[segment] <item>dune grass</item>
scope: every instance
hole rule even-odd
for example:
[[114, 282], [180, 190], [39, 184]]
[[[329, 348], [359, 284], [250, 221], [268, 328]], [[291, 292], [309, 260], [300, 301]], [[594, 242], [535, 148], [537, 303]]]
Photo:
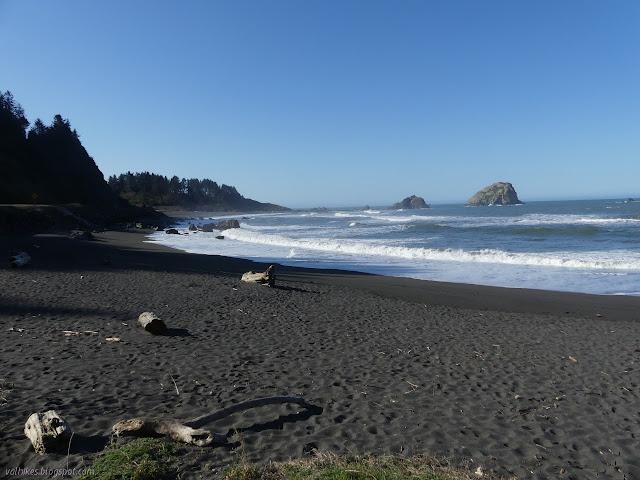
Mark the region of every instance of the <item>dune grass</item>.
[[170, 441], [152, 438], [140, 438], [123, 445], [111, 445], [106, 448], [105, 452], [96, 457], [90, 469], [79, 478], [83, 480], [170, 480], [177, 479], [179, 472], [177, 467], [179, 456], [185, 449], [184, 445]]
[[[391, 456], [364, 455], [340, 456], [333, 454], [316, 452], [313, 456], [303, 459], [268, 464], [263, 466], [250, 465], [243, 457], [240, 462], [225, 469], [221, 475], [215, 477], [227, 480], [472, 480], [496, 478], [478, 470], [459, 469], [443, 465], [433, 457], [422, 455], [406, 458]], [[108, 446], [106, 450], [95, 458], [91, 467], [80, 479], [84, 480], [176, 480], [180, 478], [181, 460], [188, 447], [182, 444], [164, 439], [139, 438], [125, 444]]]
[[233, 465], [226, 470], [224, 476], [225, 480], [406, 480], [476, 480], [480, 478], [490, 478], [479, 471], [475, 472], [444, 466], [434, 458], [424, 455], [403, 458], [394, 456], [382, 456], [368, 455], [346, 456], [319, 453], [310, 458], [278, 463], [273, 463], [260, 467], [248, 465]]

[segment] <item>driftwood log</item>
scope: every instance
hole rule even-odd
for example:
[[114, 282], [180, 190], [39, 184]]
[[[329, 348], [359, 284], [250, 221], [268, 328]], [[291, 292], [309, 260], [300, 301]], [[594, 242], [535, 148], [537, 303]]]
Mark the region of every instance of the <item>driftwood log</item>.
[[10, 257], [9, 261], [12, 268], [18, 268], [23, 267], [28, 264], [32, 260], [28, 253], [24, 252], [19, 253]]
[[61, 449], [68, 449], [69, 443], [73, 434], [72, 430], [69, 424], [52, 409], [43, 413], [33, 413], [26, 422], [24, 432], [31, 442], [35, 450], [38, 454], [42, 454], [57, 451]]
[[254, 282], [264, 284], [271, 287], [275, 285], [275, 266], [271, 264], [268, 269], [263, 272], [255, 272], [251, 271], [243, 274], [241, 280], [248, 282]]
[[79, 240], [85, 240], [90, 241], [95, 240], [95, 236], [93, 235], [91, 231], [85, 230], [76, 230], [71, 233], [69, 237], [70, 239]]
[[294, 403], [306, 408], [312, 406], [301, 397], [285, 396], [263, 398], [239, 403], [213, 413], [185, 421], [171, 419], [137, 418], [120, 421], [113, 426], [113, 433], [117, 436], [147, 436], [162, 435], [167, 436], [174, 440], [198, 446], [207, 446], [226, 443], [227, 435], [212, 433], [201, 428], [204, 425], [235, 413], [249, 409], [273, 404]]
[[135, 418], [121, 421], [113, 426], [113, 433], [117, 436], [132, 436], [147, 437], [159, 435], [166, 436], [174, 440], [198, 446], [207, 446], [226, 443], [227, 439], [225, 435], [217, 434], [201, 429], [195, 429], [177, 420], [168, 419]]
[[165, 323], [161, 320], [152, 312], [143, 312], [139, 317], [138, 321], [142, 326], [145, 330], [155, 335], [164, 335], [167, 331], [167, 327]]

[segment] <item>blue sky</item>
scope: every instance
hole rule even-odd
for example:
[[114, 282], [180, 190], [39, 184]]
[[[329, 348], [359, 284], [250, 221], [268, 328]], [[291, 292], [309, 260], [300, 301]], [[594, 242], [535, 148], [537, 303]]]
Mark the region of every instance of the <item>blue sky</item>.
[[534, 0], [406, 0], [400, 1], [356, 0], [224, 0], [150, 1], [128, 0], [0, 0], [0, 91], [11, 90], [32, 123], [38, 117], [48, 124], [56, 113], [68, 118], [105, 177], [128, 171], [149, 171], [169, 176], [208, 178], [237, 187], [246, 197], [293, 207], [387, 205], [416, 193], [430, 203], [464, 202], [476, 191], [496, 181], [512, 182], [522, 200], [640, 197], [640, 3], [636, 0]]

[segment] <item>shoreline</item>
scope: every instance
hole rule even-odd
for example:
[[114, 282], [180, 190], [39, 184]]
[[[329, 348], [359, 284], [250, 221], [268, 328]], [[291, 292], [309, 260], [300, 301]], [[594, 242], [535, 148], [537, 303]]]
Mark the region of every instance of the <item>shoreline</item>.
[[[244, 229], [227, 232], [230, 242], [210, 246], [204, 239], [155, 236], [155, 240], [171, 246], [205, 254], [214, 253], [265, 262], [270, 261], [301, 268], [342, 269], [386, 276], [397, 276], [446, 283], [461, 283], [470, 285], [565, 292], [612, 296], [640, 296], [637, 286], [640, 279], [640, 260], [631, 246], [626, 255], [622, 244], [609, 245], [610, 253], [599, 250], [607, 244], [600, 242], [597, 220], [593, 229], [587, 217], [562, 219], [571, 226], [549, 233], [545, 227], [539, 235], [536, 221], [555, 222], [554, 218], [538, 219], [539, 213], [533, 212], [531, 217], [520, 226], [520, 220], [507, 221], [508, 225], [516, 225], [515, 236], [505, 233], [500, 247], [485, 249], [492, 242], [482, 237], [476, 242], [470, 239], [473, 233], [466, 227], [462, 228], [461, 246], [454, 242], [452, 249], [447, 248], [449, 240], [414, 244], [400, 236], [370, 242], [368, 230], [376, 221], [348, 219], [327, 220], [333, 229], [341, 233], [304, 234], [307, 220], [287, 217], [280, 219], [248, 219]], [[554, 238], [557, 234], [569, 238], [567, 247], [556, 247]], [[618, 225], [624, 218], [615, 223], [626, 236], [632, 235], [632, 226]], [[179, 224], [185, 228], [190, 222], [198, 224], [192, 217], [199, 213], [189, 212], [192, 218]], [[520, 233], [525, 233], [525, 246], [518, 245]], [[416, 223], [421, 229], [424, 222], [429, 226], [434, 220], [421, 220]], [[467, 217], [458, 212], [444, 212], [445, 218], [449, 215]], [[587, 229], [588, 239], [582, 242], [583, 227]], [[491, 226], [496, 219], [491, 217], [486, 224]], [[413, 232], [412, 219], [408, 225], [409, 231]], [[293, 234], [284, 233], [293, 227]], [[335, 212], [341, 218], [345, 213]], [[582, 226], [583, 221], [589, 223], [587, 227]], [[333, 239], [331, 235], [338, 235], [339, 239]], [[384, 228], [388, 228], [385, 216]], [[277, 225], [285, 228], [281, 232]], [[325, 217], [320, 222], [325, 225]]]
[[[355, 288], [362, 288], [385, 297], [401, 298], [415, 303], [447, 305], [463, 308], [526, 313], [547, 313], [561, 315], [605, 317], [604, 311], [618, 320], [639, 320], [640, 296], [628, 295], [610, 295], [511, 287], [504, 287], [430, 280], [393, 276], [348, 270], [292, 266], [277, 264], [277, 275], [290, 281], [319, 282], [328, 282]], [[144, 241], [146, 244], [190, 255], [211, 256], [224, 258], [232, 261], [251, 262], [262, 266], [268, 263], [233, 257], [186, 252], [180, 249], [163, 245], [156, 242]]]
[[[243, 455], [256, 464], [302, 457], [313, 449], [340, 454], [367, 453], [407, 456], [421, 453], [507, 477], [546, 479], [640, 477], [635, 445], [640, 427], [636, 413], [640, 390], [638, 339], [640, 335], [639, 298], [589, 295], [452, 284], [340, 271], [277, 267], [275, 288], [240, 282], [242, 272], [265, 269], [268, 264], [212, 255], [195, 255], [145, 241], [148, 230], [97, 232], [95, 241], [73, 240], [62, 235], [44, 234], [31, 237], [0, 237], [0, 250], [28, 249], [33, 263], [24, 269], [0, 268], [0, 322], [5, 330], [0, 338], [0, 359], [5, 367], [0, 375], [0, 468], [84, 468], [89, 454], [101, 451], [110, 440], [110, 427], [118, 421], [139, 416], [190, 419], [245, 400], [278, 395], [301, 396], [318, 408], [306, 412], [290, 405], [264, 407], [236, 414], [207, 426], [212, 432], [230, 434], [230, 444], [214, 448], [190, 448], [183, 458], [182, 479], [213, 478]], [[29, 414], [54, 409], [75, 429], [70, 452], [37, 456], [22, 431]], [[142, 311], [153, 311], [168, 324], [169, 335], [153, 337], [140, 328], [136, 319]]]
[[[568, 316], [582, 316], [629, 321], [640, 321], [640, 296], [626, 295], [608, 295], [511, 287], [504, 287], [448, 282], [391, 276], [339, 269], [288, 266], [276, 263], [276, 276], [289, 282], [333, 284], [365, 290], [387, 298], [397, 298], [416, 303], [515, 313], [535, 313]], [[111, 250], [123, 249], [127, 251], [176, 253], [193, 259], [184, 265], [192, 264], [195, 258], [207, 258], [213, 268], [224, 265], [225, 269], [240, 274], [250, 270], [265, 270], [270, 263], [220, 255], [192, 253], [147, 240], [154, 231], [147, 229], [109, 230], [95, 234], [99, 242], [107, 243]], [[29, 238], [58, 239], [57, 243], [66, 240], [66, 236], [59, 233], [43, 233], [45, 234], [0, 236], [0, 251], [19, 250], [30, 242]], [[74, 247], [84, 243], [85, 247], [94, 243], [75, 242]], [[66, 261], [70, 260], [71, 252], [66, 252]], [[85, 262], [78, 262], [76, 266], [85, 266]]]

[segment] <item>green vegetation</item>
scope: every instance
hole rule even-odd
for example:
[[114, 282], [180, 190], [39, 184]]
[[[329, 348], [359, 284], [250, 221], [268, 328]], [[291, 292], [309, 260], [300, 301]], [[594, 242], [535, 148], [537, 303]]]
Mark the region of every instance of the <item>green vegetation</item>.
[[249, 465], [234, 465], [226, 470], [224, 478], [230, 480], [388, 480], [470, 480], [479, 477], [467, 470], [455, 469], [441, 465], [437, 460], [427, 456], [416, 456], [409, 458], [403, 458], [391, 456], [376, 456], [370, 455], [341, 457], [331, 454], [319, 454], [309, 459], [297, 460], [281, 463], [272, 463], [261, 468]]
[[263, 479], [274, 480], [470, 480], [478, 477], [467, 470], [455, 469], [441, 465], [437, 460], [426, 456], [416, 456], [409, 458], [404, 458], [389, 456], [376, 456], [372, 455], [341, 457], [330, 454], [319, 454], [309, 459], [297, 460], [281, 463], [272, 463], [263, 467], [258, 467], [250, 465], [235, 465], [227, 469], [224, 478], [230, 480], [259, 480]]
[[[340, 456], [333, 454], [316, 453], [313, 457], [277, 463], [270, 463], [261, 467], [250, 465], [243, 454], [241, 463], [230, 466], [221, 474], [224, 480], [474, 480], [478, 478], [479, 472], [445, 466], [432, 457], [419, 455], [408, 458], [389, 456], [363, 455], [359, 456]], [[184, 462], [188, 457], [188, 446], [164, 439], [141, 438], [122, 445], [108, 447], [104, 453], [98, 455], [89, 471], [80, 478], [84, 480], [176, 480], [180, 478], [180, 471], [187, 466]], [[199, 466], [187, 461], [190, 471], [197, 471]], [[482, 478], [498, 478], [484, 472]]]
[[115, 193], [132, 204], [151, 207], [162, 206], [177, 206], [187, 209], [199, 209], [206, 208], [217, 211], [233, 210], [256, 211], [279, 211], [288, 210], [287, 208], [272, 204], [258, 202], [244, 197], [233, 186], [219, 185], [214, 181], [205, 178], [201, 180], [196, 178], [188, 179], [173, 176], [170, 180], [168, 177], [148, 172], [136, 173], [128, 172], [124, 174], [110, 176], [108, 180], [109, 185]]
[[113, 175], [109, 177], [108, 184], [116, 193], [133, 204], [153, 206], [177, 206], [190, 207], [200, 205], [222, 205], [239, 202], [246, 201], [244, 197], [238, 193], [235, 187], [224, 185], [220, 186], [215, 182], [209, 179], [179, 179], [176, 175], [170, 179], [164, 176], [147, 172], [137, 173], [128, 172], [119, 176]]
[[0, 203], [35, 203], [54, 204], [77, 203], [107, 207], [112, 211], [121, 206], [120, 201], [107, 185], [99, 169], [81, 144], [77, 131], [71, 128], [70, 122], [59, 115], [55, 115], [52, 123], [48, 127], [38, 118], [27, 134], [29, 123], [25, 117], [24, 110], [14, 99], [11, 92], [0, 93], [0, 162], [3, 166], [3, 174], [0, 178]]
[[178, 443], [160, 439], [140, 438], [120, 446], [110, 445], [104, 453], [97, 457], [88, 473], [83, 474], [81, 480], [165, 480], [176, 479], [178, 474], [177, 462], [178, 456], [184, 452], [184, 446]]
[[109, 178], [109, 184], [80, 141], [79, 136], [68, 120], [57, 114], [49, 126], [37, 119], [31, 128], [23, 109], [10, 92], [0, 92], [0, 163], [3, 169], [0, 178], [0, 204], [77, 204], [91, 207], [92, 212], [99, 213], [97, 220], [122, 221], [155, 213], [131, 207], [129, 202], [148, 206], [173, 205], [187, 208], [205, 206], [217, 211], [280, 211], [286, 208], [245, 198], [233, 186], [219, 185], [211, 180], [169, 178], [147, 172], [134, 174], [130, 172]]

